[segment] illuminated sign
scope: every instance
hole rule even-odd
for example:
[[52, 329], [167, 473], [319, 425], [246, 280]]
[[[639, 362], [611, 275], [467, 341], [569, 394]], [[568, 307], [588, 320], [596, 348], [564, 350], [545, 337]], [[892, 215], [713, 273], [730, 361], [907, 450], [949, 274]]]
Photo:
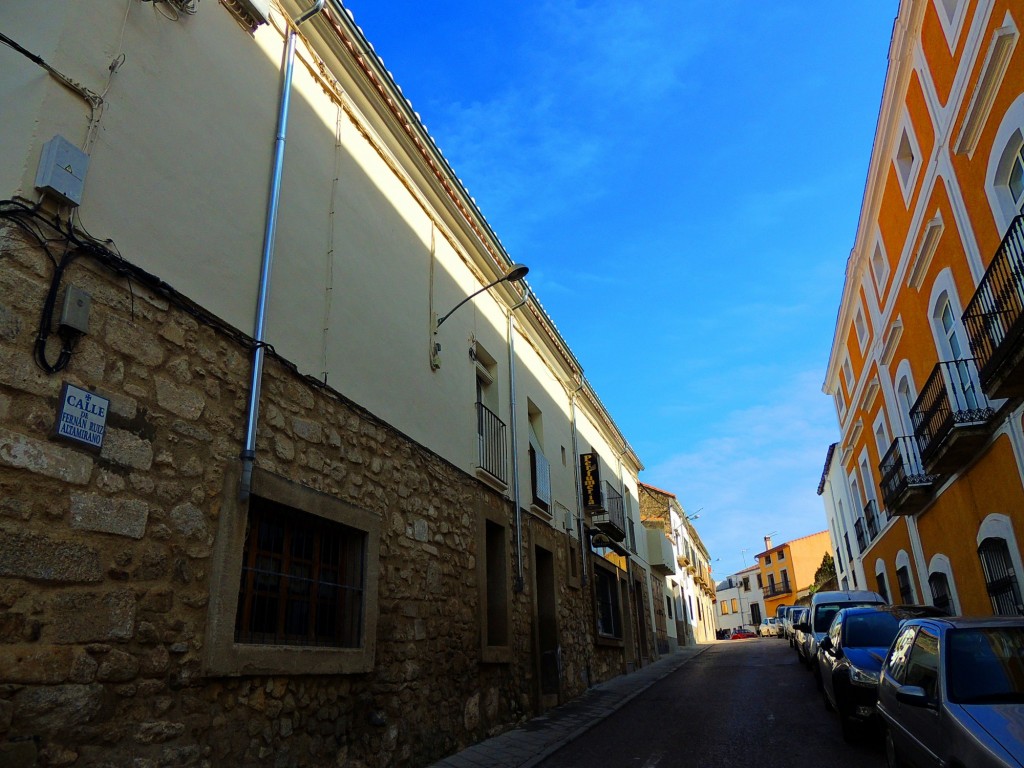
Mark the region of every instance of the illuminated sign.
[[57, 437], [81, 444], [98, 451], [102, 448], [109, 405], [108, 399], [65, 382], [60, 395], [58, 415], [53, 434]]
[[600, 463], [599, 456], [595, 453], [580, 454], [580, 469], [583, 503], [586, 510], [603, 509], [603, 503], [600, 480]]

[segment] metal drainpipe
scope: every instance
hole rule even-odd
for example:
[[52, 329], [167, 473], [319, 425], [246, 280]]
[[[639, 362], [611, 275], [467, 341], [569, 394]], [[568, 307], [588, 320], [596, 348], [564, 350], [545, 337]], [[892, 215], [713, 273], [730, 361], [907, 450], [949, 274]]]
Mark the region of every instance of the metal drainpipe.
[[297, 34], [296, 28], [323, 10], [326, 0], [317, 0], [312, 8], [301, 16], [289, 30], [286, 39], [283, 64], [283, 77], [280, 96], [277, 128], [272, 166], [272, 175], [265, 224], [261, 271], [253, 336], [254, 348], [244, 446], [240, 457], [242, 462], [242, 474], [240, 486], [240, 500], [247, 501], [251, 492], [252, 471], [254, 467], [260, 395], [265, 349], [264, 335], [267, 305], [283, 172], [283, 164]]
[[510, 422], [511, 440], [513, 497], [515, 508], [516, 552], [517, 575], [513, 583], [514, 592], [520, 593], [524, 591], [525, 585], [522, 548], [522, 520], [519, 475], [516, 404], [513, 312], [526, 303], [529, 295], [529, 288], [520, 302], [510, 308], [508, 316], [508, 345], [509, 367], [510, 409]]
[[574, 477], [576, 488], [577, 509], [578, 517], [577, 528], [580, 540], [581, 570], [581, 579], [584, 586], [588, 584], [587, 563], [588, 559], [587, 554], [589, 548], [586, 539], [586, 533], [584, 529], [584, 514], [582, 498], [582, 492], [579, 474], [579, 460], [578, 435], [576, 417], [576, 400], [583, 387], [582, 376], [579, 385], [570, 395], [571, 434], [574, 464]]

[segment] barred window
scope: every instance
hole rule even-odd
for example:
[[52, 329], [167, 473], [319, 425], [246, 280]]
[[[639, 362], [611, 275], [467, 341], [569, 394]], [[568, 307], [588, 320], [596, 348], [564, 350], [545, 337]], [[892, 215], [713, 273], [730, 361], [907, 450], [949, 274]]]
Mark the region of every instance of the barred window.
[[992, 603], [993, 613], [997, 615], [1014, 616], [1024, 614], [1018, 583], [1006, 540], [1002, 538], [991, 537], [984, 540], [978, 550], [979, 555], [984, 571], [987, 589]]
[[235, 641], [239, 643], [282, 645], [308, 645], [358, 649], [362, 641], [364, 606], [366, 534], [356, 529], [254, 496], [250, 502], [248, 527], [243, 551], [241, 577], [235, 627]]
[[933, 572], [929, 577], [928, 581], [932, 596], [934, 606], [944, 611], [948, 614], [952, 614], [952, 603], [947, 575], [942, 572]]

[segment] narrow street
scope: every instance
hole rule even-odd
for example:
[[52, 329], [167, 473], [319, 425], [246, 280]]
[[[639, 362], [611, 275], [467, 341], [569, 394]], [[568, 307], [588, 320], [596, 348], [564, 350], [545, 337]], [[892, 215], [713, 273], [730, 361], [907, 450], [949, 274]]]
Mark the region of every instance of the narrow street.
[[880, 768], [886, 763], [877, 731], [868, 728], [854, 744], [844, 743], [836, 716], [826, 711], [810, 672], [798, 663], [795, 653], [784, 640], [767, 638], [719, 643], [655, 685], [596, 727], [540, 764], [541, 768], [582, 768], [597, 765], [650, 768], [741, 766], [768, 768], [826, 764], [840, 768]]

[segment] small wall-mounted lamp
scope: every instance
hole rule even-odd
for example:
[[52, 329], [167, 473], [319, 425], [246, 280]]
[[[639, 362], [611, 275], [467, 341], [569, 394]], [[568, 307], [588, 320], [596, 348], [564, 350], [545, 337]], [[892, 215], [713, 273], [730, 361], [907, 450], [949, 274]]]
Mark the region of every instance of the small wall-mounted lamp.
[[445, 314], [434, 321], [432, 330], [431, 367], [435, 370], [440, 367], [440, 355], [441, 347], [436, 337], [439, 328], [454, 312], [473, 298], [500, 283], [505, 282], [513, 283], [522, 281], [529, 271], [528, 267], [522, 264], [517, 263], [512, 265], [508, 273], [488, 284], [466, 297]]

